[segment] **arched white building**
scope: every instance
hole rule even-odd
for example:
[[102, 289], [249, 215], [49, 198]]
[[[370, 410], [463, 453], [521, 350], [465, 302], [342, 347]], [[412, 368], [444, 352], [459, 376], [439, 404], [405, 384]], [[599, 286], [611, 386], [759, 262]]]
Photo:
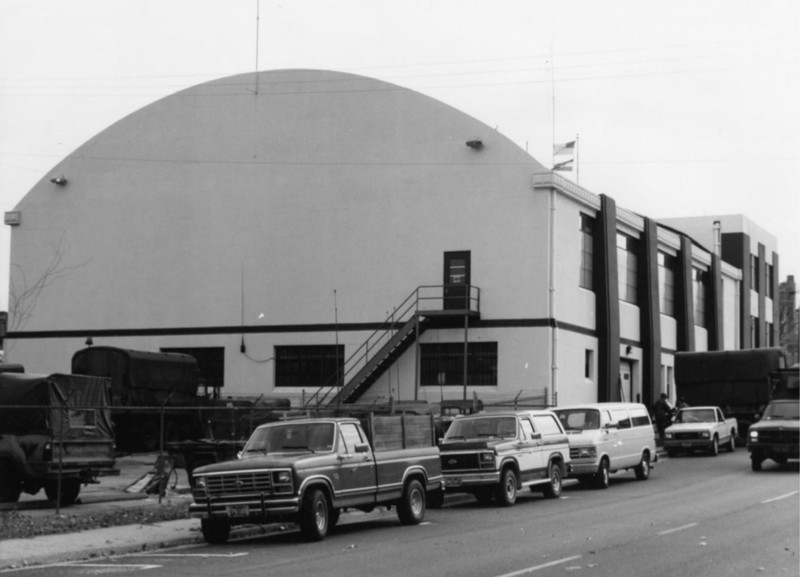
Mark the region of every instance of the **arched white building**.
[[[731, 349], [748, 345], [741, 299], [743, 271], [676, 229], [617, 207], [611, 197], [595, 195], [556, 175], [498, 132], [462, 112], [419, 93], [370, 78], [326, 71], [288, 70], [235, 76], [192, 87], [145, 107], [104, 130], [55, 166], [5, 218], [12, 225], [11, 282], [7, 358], [35, 372], [69, 371], [72, 354], [88, 342], [142, 350], [181, 350], [196, 354], [210, 382], [223, 385], [223, 394], [276, 394], [302, 402], [323, 387], [348, 399], [432, 400], [478, 396], [485, 399], [535, 398], [546, 404], [629, 398], [650, 402], [659, 391], [669, 390], [672, 353], [678, 350]], [[775, 241], [761, 232], [762, 266], [778, 279]], [[755, 323], [774, 333], [771, 299], [761, 294]], [[347, 376], [335, 381], [336, 367], [348, 369]], [[369, 376], [353, 376], [367, 363]], [[392, 338], [391, 353], [380, 350]]]

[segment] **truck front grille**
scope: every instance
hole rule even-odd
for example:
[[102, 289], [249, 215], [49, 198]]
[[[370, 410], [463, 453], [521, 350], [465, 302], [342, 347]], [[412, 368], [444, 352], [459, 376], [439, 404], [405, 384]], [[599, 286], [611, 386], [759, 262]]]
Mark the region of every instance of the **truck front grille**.
[[797, 444], [800, 440], [800, 430], [795, 429], [793, 430], [785, 429], [781, 430], [777, 429], [761, 429], [758, 433], [758, 441], [761, 445], [762, 443], [777, 444]]
[[216, 476], [210, 476], [206, 477], [206, 491], [209, 496], [221, 496], [260, 493], [268, 494], [272, 492], [272, 486], [270, 472], [257, 472], [247, 473], [241, 472]]
[[469, 470], [479, 469], [479, 457], [477, 453], [461, 454], [454, 454], [442, 453], [441, 457], [442, 471]]
[[700, 432], [678, 432], [674, 434], [674, 440], [697, 440], [702, 438]]

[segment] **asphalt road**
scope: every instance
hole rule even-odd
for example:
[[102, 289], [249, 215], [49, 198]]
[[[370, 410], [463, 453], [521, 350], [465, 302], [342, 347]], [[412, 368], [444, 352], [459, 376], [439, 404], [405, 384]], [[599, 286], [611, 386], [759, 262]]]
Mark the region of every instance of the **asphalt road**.
[[734, 453], [714, 457], [690, 456], [661, 460], [648, 481], [636, 481], [632, 473], [615, 474], [608, 490], [586, 490], [569, 483], [560, 500], [545, 500], [541, 495], [525, 492], [512, 509], [481, 506], [469, 497], [428, 514], [422, 526], [402, 527], [393, 512], [343, 515], [339, 528], [322, 543], [304, 543], [294, 531], [216, 546], [196, 546], [168, 551], [26, 570], [26, 574], [70, 576], [102, 574], [164, 576], [186, 575], [199, 576], [374, 576], [500, 577], [568, 575], [615, 576], [797, 576], [800, 572], [800, 510], [798, 506], [798, 464], [782, 468], [768, 461], [761, 473], [751, 472], [747, 452], [740, 448]]

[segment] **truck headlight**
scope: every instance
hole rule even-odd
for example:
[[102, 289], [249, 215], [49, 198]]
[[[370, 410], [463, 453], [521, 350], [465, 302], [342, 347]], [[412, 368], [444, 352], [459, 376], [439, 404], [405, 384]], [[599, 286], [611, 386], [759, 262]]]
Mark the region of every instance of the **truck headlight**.
[[274, 493], [289, 494], [293, 492], [292, 474], [290, 470], [272, 471], [272, 479], [273, 491]]
[[578, 450], [577, 458], [596, 458], [596, 447], [579, 447]]
[[198, 497], [204, 497], [206, 493], [206, 478], [201, 476], [194, 478], [193, 494]]
[[666, 432], [665, 435], [665, 439], [672, 439], [673, 437], [673, 433], [669, 432]]
[[749, 438], [751, 442], [757, 442], [758, 440], [759, 434], [757, 430], [753, 430], [749, 431]]
[[479, 463], [481, 468], [494, 468], [494, 454], [490, 452], [482, 452], [479, 456]]
[[701, 438], [708, 439], [710, 438], [710, 432], [708, 431], [702, 431], [701, 434]]

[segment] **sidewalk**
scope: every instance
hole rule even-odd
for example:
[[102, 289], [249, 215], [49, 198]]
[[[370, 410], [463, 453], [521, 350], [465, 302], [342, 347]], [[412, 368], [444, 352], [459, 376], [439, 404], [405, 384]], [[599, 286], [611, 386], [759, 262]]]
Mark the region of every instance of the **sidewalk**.
[[[67, 561], [79, 560], [198, 542], [202, 541], [198, 519], [181, 519], [149, 524], [132, 524], [20, 539], [7, 539], [0, 542], [0, 570]], [[58, 514], [53, 503], [49, 502], [42, 491], [35, 495], [24, 494], [20, 499], [19, 506], [4, 504], [0, 510], [0, 524], [7, 511], [14, 511], [27, 517], [71, 519], [87, 518], [116, 509], [123, 510], [156, 508], [169, 504], [187, 505], [191, 500], [185, 471], [179, 468], [177, 478], [173, 478], [164, 497], [159, 501], [159, 496], [125, 490], [154, 469], [157, 454], [138, 454], [119, 458], [116, 465], [120, 470], [119, 476], [101, 478], [99, 484], [82, 487], [78, 503], [68, 507], [62, 507]]]

